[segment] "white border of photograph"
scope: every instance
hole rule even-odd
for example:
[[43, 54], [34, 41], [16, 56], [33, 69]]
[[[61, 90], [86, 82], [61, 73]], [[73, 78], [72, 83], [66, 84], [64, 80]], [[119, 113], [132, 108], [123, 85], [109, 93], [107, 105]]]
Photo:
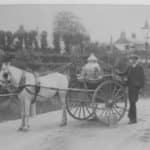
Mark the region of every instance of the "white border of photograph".
[[121, 5], [125, 4], [128, 5], [126, 4], [139, 5], [145, 5], [150, 4], [150, 1], [148, 0], [0, 0], [0, 4], [114, 4]]

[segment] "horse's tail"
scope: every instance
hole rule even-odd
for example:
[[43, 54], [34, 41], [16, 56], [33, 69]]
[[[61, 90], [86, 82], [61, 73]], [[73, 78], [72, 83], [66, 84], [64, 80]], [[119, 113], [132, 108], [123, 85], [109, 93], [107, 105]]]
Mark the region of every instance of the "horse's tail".
[[70, 73], [71, 63], [66, 64], [65, 66], [61, 67], [61, 72], [65, 75], [66, 75], [68, 82], [70, 82], [71, 78]]
[[58, 72], [63, 74], [67, 76], [67, 79], [69, 83], [71, 79], [70, 71], [72, 63], [68, 63], [64, 65], [53, 70], [54, 72]]
[[67, 78], [68, 82], [72, 81], [71, 80], [70, 72], [67, 70], [64, 72], [64, 74]]

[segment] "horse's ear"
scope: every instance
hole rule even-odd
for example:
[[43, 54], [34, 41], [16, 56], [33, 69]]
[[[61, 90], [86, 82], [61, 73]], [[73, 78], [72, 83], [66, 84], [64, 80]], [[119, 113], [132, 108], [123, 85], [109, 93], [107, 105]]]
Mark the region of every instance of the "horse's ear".
[[4, 62], [3, 64], [2, 62], [1, 68], [4, 68], [10, 65], [12, 63], [8, 62]]
[[11, 62], [4, 62], [2, 66], [6, 67], [7, 66], [11, 65]]
[[0, 66], [0, 71], [3, 67], [4, 69], [6, 65], [4, 64], [6, 63], [1, 63]]

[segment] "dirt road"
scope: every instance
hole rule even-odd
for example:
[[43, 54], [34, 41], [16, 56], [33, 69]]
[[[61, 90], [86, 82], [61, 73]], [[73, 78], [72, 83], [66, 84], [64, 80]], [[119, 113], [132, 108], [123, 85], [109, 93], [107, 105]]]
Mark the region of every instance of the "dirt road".
[[0, 150], [60, 150], [98, 150], [102, 149], [109, 150], [134, 150], [132, 149], [141, 150], [149, 150], [150, 146], [150, 100], [140, 100], [138, 103], [138, 123], [134, 125], [128, 125], [128, 120], [126, 116], [119, 123], [119, 124], [113, 127], [109, 128], [99, 122], [95, 122], [85, 121], [81, 122], [68, 117], [68, 126], [64, 127], [63, 128], [59, 127], [60, 116], [60, 112], [54, 112], [41, 115], [31, 119], [31, 129], [28, 133], [17, 132], [17, 129], [20, 123], [20, 120], [14, 121], [5, 122], [0, 124]]

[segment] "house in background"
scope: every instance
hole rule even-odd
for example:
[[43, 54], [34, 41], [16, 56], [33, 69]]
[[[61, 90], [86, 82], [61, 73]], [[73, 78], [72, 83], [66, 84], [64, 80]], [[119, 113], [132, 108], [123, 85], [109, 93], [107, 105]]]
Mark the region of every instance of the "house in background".
[[118, 40], [116, 40], [115, 45], [117, 48], [119, 50], [123, 52], [127, 52], [125, 51], [129, 48], [127, 47], [132, 43], [127, 39], [126, 34], [125, 32], [121, 32], [120, 36]]
[[133, 53], [133, 52], [139, 55], [140, 56], [140, 60], [138, 60], [142, 63], [150, 63], [150, 43], [148, 44], [147, 44], [143, 41], [138, 40], [135, 33], [132, 33], [130, 38], [128, 37], [127, 39], [126, 34], [125, 32], [121, 32], [119, 39], [114, 42], [114, 44], [117, 48], [117, 49], [121, 51], [121, 52], [126, 54]]
[[125, 32], [121, 32], [119, 39], [115, 41], [114, 45], [115, 43], [115, 45], [118, 49], [119, 50], [126, 53], [134, 51], [144, 51], [145, 49], [145, 43], [143, 41], [139, 41], [136, 36], [136, 33], [132, 33], [130, 38], [128, 38], [127, 39], [126, 34]]
[[136, 34], [137, 33], [132, 33], [131, 36], [130, 40], [131, 44], [131, 47], [128, 49], [131, 51], [144, 51], [145, 49], [145, 43], [144, 42], [137, 39]]

